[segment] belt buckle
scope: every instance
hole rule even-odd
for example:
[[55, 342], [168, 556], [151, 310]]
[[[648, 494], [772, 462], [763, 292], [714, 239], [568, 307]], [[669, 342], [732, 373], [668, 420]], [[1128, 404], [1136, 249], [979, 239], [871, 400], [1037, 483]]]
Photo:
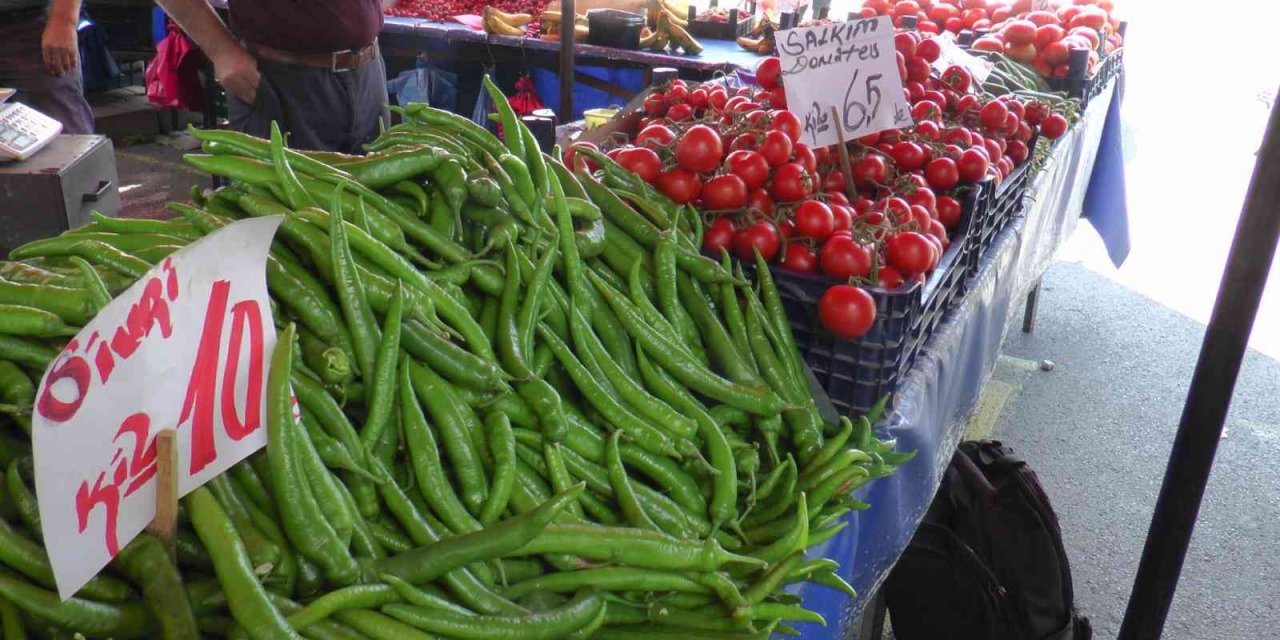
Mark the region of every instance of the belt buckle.
[[341, 73], [349, 71], [350, 67], [338, 69], [338, 62], [339, 56], [346, 55], [354, 55], [355, 51], [351, 49], [343, 50], [331, 52], [331, 71], [335, 73]]

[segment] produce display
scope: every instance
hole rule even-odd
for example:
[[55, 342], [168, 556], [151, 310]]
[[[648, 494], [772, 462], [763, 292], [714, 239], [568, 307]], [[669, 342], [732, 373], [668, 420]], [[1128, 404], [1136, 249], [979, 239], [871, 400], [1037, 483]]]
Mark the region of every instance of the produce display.
[[[963, 30], [986, 33], [973, 40], [971, 49], [1002, 53], [1017, 61], [1031, 65], [1044, 78], [1067, 78], [1070, 73], [1068, 59], [1072, 50], [1088, 50], [1087, 75], [1093, 75], [1103, 56], [1109, 55], [1122, 44], [1118, 21], [1113, 14], [1113, 0], [1055, 0], [1037, 4], [1030, 0], [896, 0], [863, 0], [860, 15], [867, 17], [886, 15], [893, 17], [897, 25], [901, 26], [903, 18], [912, 17], [917, 19], [916, 29], [922, 32], [959, 34]], [[1050, 9], [1032, 9], [1046, 4]]]
[[965, 194], [984, 182], [993, 188], [1031, 158], [1036, 134], [1050, 140], [1063, 134], [1076, 110], [1072, 100], [1032, 88], [1006, 89], [1035, 74], [1007, 60], [988, 82], [1003, 89], [997, 98], [983, 92], [963, 67], [953, 66], [938, 74], [931, 71], [942, 50], [933, 37], [902, 31], [894, 36], [902, 76], [916, 126], [864, 136], [847, 144], [851, 171], [847, 177], [836, 148], [811, 149], [804, 141], [803, 119], [786, 108], [779, 58], [765, 58], [755, 70], [759, 87], [692, 86], [676, 79], [643, 98], [644, 117], [634, 136], [606, 153], [676, 203], [694, 205], [707, 220], [701, 249], [713, 256], [725, 251], [751, 262], [756, 254], [790, 272], [827, 275], [833, 283], [818, 312], [830, 332], [842, 338], [861, 338], [875, 321], [876, 304], [861, 286], [893, 291], [911, 280], [923, 281], [937, 266], [962, 218]]
[[487, 8], [491, 8], [512, 14], [541, 15], [548, 4], [550, 0], [399, 0], [395, 6], [387, 10], [385, 14], [394, 16], [423, 18], [437, 22], [445, 22], [452, 21], [455, 15], [484, 15]]
[[[845, 512], [868, 507], [850, 494], [911, 458], [872, 436], [878, 412], [829, 424], [819, 416], [767, 267], [754, 282], [700, 253], [699, 217], [604, 155], [583, 150], [566, 165], [545, 154], [488, 79], [507, 138], [505, 143], [465, 118], [421, 105], [408, 106], [363, 157], [290, 151], [277, 129], [267, 141], [227, 131], [194, 131], [206, 153], [188, 156], [190, 165], [233, 182], [172, 207], [181, 217], [167, 221], [98, 218], [86, 227], [20, 247], [0, 269], [0, 458], [7, 468], [0, 500], [0, 618], [5, 637], [193, 638], [548, 639], [765, 638], [798, 622], [823, 622], [784, 588], [803, 580], [852, 593], [833, 559], [805, 557], [804, 550], [840, 532]], [[284, 215], [265, 274], [281, 334], [267, 375], [267, 447], [185, 497], [174, 561], [155, 537], [141, 535], [75, 597], [63, 603], [55, 595], [30, 482], [30, 412], [38, 379], [74, 330], [165, 256], [239, 218]], [[720, 164], [720, 153], [682, 153], [699, 173]]]
[[660, 53], [681, 51], [687, 55], [699, 55], [703, 50], [703, 46], [688, 31], [689, 21], [682, 13], [662, 0], [650, 0], [648, 16], [653, 28], [646, 28], [641, 37], [640, 46]]

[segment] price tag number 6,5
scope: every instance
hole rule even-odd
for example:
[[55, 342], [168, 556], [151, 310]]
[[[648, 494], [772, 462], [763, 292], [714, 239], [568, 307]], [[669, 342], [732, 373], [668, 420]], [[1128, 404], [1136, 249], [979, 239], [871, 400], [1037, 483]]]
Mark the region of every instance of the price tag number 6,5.
[[811, 146], [818, 147], [837, 143], [839, 136], [832, 118], [832, 108], [839, 119], [845, 137], [856, 137], [912, 124], [895, 55], [892, 23], [886, 16], [779, 32], [777, 39], [787, 100], [791, 105], [803, 105], [804, 137]]

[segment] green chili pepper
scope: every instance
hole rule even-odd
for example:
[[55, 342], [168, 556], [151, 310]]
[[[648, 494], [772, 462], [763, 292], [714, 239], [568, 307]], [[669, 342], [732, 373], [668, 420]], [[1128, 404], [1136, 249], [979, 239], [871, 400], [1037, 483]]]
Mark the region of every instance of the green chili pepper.
[[303, 186], [285, 156], [284, 149], [284, 138], [277, 123], [273, 121], [271, 127], [269, 149], [271, 161], [277, 175], [277, 179], [285, 194], [287, 203], [294, 209], [305, 206], [314, 205], [315, 201]]
[[462, 616], [451, 612], [424, 609], [403, 605], [389, 605], [383, 609], [389, 615], [424, 630], [454, 638], [474, 640], [549, 640], [566, 637], [587, 627], [604, 616], [605, 601], [592, 591], [583, 591], [562, 608], [530, 614], [519, 619], [488, 616]]
[[394, 385], [400, 347], [401, 323], [404, 301], [404, 290], [402, 282], [397, 285], [397, 291], [389, 312], [385, 315], [382, 333], [382, 340], [379, 346], [372, 375], [372, 398], [361, 437], [365, 447], [371, 451], [381, 439], [383, 434], [391, 420], [395, 403]]
[[506, 414], [499, 411], [491, 411], [485, 419], [485, 428], [489, 441], [489, 447], [494, 460], [494, 471], [489, 494], [479, 517], [480, 522], [486, 526], [496, 523], [506, 510], [515, 480], [515, 442], [510, 421]]
[[[401, 363], [399, 378], [399, 390], [401, 401], [401, 412], [409, 455], [420, 492], [435, 513], [456, 533], [466, 533], [478, 530], [482, 527], [469, 512], [453, 491], [454, 484], [446, 477], [434, 435], [423, 414], [415, 388], [416, 382], [411, 374], [411, 363], [407, 359]], [[474, 468], [459, 470], [463, 475], [475, 475]], [[464, 456], [469, 464], [478, 465], [478, 460]], [[424, 389], [430, 394], [433, 389]]]

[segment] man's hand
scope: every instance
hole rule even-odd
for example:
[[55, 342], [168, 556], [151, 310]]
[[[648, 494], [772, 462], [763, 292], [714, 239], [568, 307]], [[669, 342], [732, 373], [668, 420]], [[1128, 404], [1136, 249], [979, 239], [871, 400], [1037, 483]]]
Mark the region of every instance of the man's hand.
[[52, 75], [62, 77], [65, 73], [76, 70], [78, 52], [78, 42], [75, 18], [68, 18], [55, 15], [50, 15], [42, 35], [42, 56], [48, 70]]
[[256, 59], [241, 46], [231, 46], [222, 51], [218, 57], [214, 59], [215, 78], [228, 93], [245, 103], [251, 105], [255, 102], [260, 80], [260, 75]]

